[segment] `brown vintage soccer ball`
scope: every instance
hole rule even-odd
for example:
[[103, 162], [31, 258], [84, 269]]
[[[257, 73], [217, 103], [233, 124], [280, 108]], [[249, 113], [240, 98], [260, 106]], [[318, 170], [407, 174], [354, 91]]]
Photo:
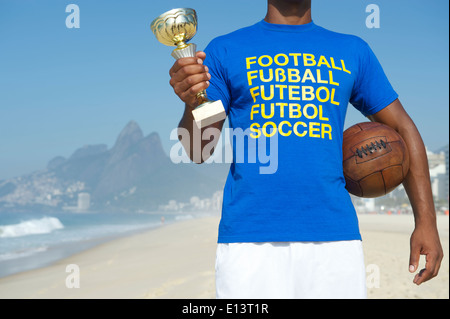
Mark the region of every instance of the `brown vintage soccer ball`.
[[379, 197], [389, 193], [402, 183], [408, 172], [409, 168], [409, 153], [406, 144], [400, 135], [392, 128], [383, 124], [375, 122], [366, 122], [356, 124], [344, 131], [343, 138], [343, 169], [346, 182], [346, 189], [352, 194], [359, 197], [370, 198]]

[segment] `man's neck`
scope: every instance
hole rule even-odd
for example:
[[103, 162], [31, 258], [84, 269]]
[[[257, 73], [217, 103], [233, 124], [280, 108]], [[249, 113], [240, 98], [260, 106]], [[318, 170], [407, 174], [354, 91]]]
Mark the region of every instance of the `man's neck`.
[[283, 0], [268, 0], [268, 7], [267, 14], [264, 20], [269, 23], [278, 24], [282, 24], [297, 25], [306, 24], [312, 22], [311, 11], [311, 0], [299, 0], [295, 1]]

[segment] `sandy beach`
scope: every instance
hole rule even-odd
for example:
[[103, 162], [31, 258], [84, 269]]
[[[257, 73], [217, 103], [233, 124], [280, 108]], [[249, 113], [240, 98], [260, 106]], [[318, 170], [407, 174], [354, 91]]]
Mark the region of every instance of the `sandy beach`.
[[[110, 241], [57, 262], [50, 266], [5, 277], [0, 279], [0, 298], [135, 298], [142, 299], [149, 298], [180, 299], [215, 298], [214, 270], [218, 217], [206, 217], [166, 225], [154, 230]], [[438, 224], [445, 256], [438, 277], [420, 286], [416, 286], [412, 282], [414, 275], [408, 272], [409, 250], [409, 239], [413, 226], [413, 216], [360, 215], [359, 219], [364, 245], [365, 258], [368, 281], [368, 297], [374, 299], [383, 298], [406, 298], [410, 299], [449, 298], [449, 221], [447, 216], [438, 216]], [[79, 270], [80, 288], [67, 288], [66, 279], [74, 274], [66, 271], [66, 266], [76, 264]]]

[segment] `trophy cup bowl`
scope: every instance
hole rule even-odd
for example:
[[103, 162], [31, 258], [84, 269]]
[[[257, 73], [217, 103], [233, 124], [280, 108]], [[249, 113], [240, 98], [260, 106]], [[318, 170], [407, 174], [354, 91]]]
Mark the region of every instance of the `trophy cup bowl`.
[[[195, 35], [197, 31], [197, 27], [198, 23], [196, 10], [188, 8], [178, 8], [166, 12], [154, 19], [150, 27], [159, 42], [168, 46], [176, 46], [171, 55], [176, 59], [187, 57], [195, 57], [197, 46], [192, 43], [187, 44]], [[201, 128], [222, 120], [226, 118], [226, 113], [221, 101], [209, 101], [204, 90], [197, 94], [197, 98], [199, 105], [192, 112], [197, 127]]]
[[158, 41], [167, 46], [177, 46], [178, 49], [182, 49], [188, 46], [186, 43], [194, 37], [197, 31], [197, 16], [195, 10], [188, 8], [181, 8], [169, 10], [152, 21], [151, 25], [151, 29]]

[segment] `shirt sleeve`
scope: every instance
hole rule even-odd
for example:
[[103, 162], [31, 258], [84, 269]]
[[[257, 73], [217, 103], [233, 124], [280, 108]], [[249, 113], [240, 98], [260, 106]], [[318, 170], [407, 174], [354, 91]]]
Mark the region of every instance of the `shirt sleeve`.
[[221, 100], [227, 114], [228, 115], [230, 107], [231, 101], [231, 97], [226, 70], [223, 67], [221, 61], [223, 61], [225, 53], [225, 49], [221, 49], [217, 46], [213, 40], [207, 47], [204, 52], [206, 53], [206, 58], [204, 64], [209, 68], [209, 72], [212, 78], [209, 80], [210, 84], [206, 91], [208, 98], [213, 101]]
[[377, 58], [367, 43], [363, 41], [362, 55], [360, 59], [359, 71], [354, 85], [350, 99], [350, 103], [365, 116], [373, 115], [389, 105], [398, 98], [398, 94], [394, 90], [389, 81], [382, 67]]

